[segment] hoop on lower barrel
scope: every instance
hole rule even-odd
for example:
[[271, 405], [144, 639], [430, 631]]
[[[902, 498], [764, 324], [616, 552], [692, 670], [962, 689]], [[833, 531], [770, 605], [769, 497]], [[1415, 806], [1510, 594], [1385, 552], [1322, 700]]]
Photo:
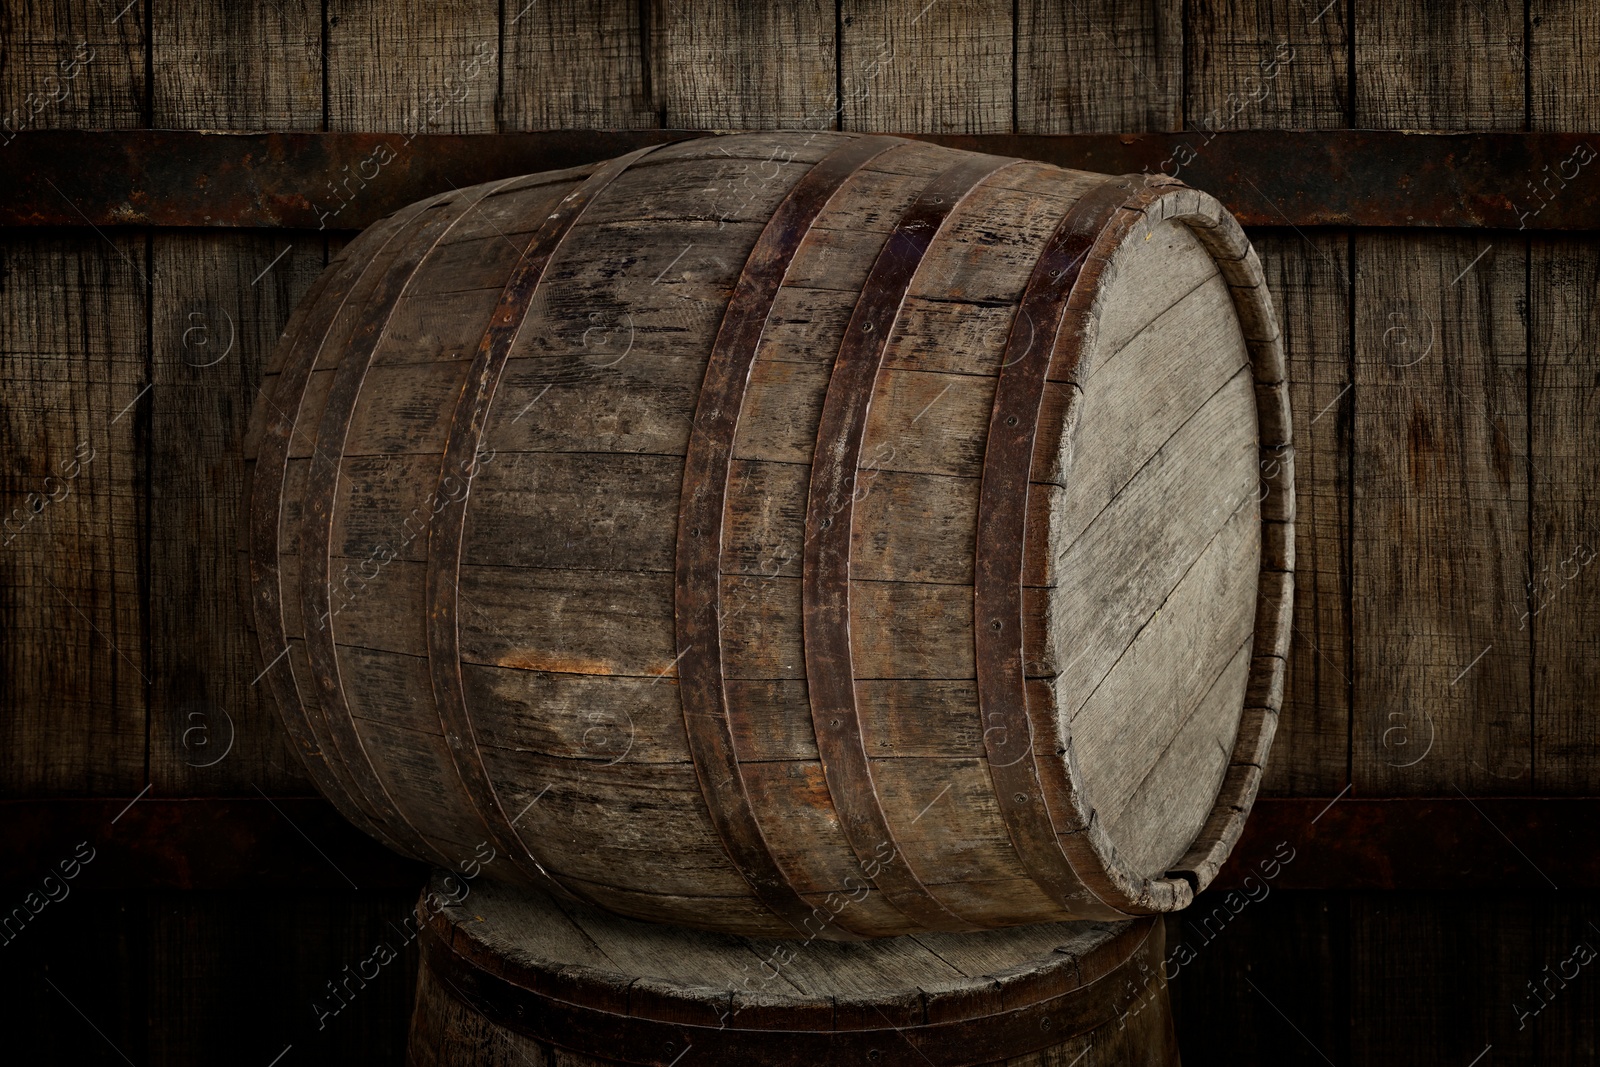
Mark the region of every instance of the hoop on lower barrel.
[[[970, 978], [939, 993], [937, 1010], [915, 983], [886, 980], [881, 989], [821, 990], [743, 993], [713, 973], [691, 983], [653, 973], [626, 972], [591, 961], [551, 955], [536, 935], [509, 943], [501, 935], [499, 902], [434, 909], [419, 903], [423, 968], [412, 1035], [413, 1057], [425, 1046], [429, 1062], [453, 1065], [484, 1053], [486, 1030], [497, 1029], [601, 1063], [672, 1067], [693, 1047], [696, 1062], [781, 1067], [860, 1063], [881, 1067], [974, 1067], [1057, 1050], [1088, 1034], [1092, 1043], [1114, 1027], [1144, 1063], [1177, 1063], [1164, 975], [1165, 929], [1159, 917], [1125, 921], [1074, 942], [1069, 923], [1050, 927], [1061, 939], [1027, 935], [1028, 951], [1004, 950], [1006, 987], [1003, 1003], [994, 996], [993, 978]], [[431, 1032], [425, 1013], [438, 1010], [441, 994], [476, 1016], [474, 1043], [465, 1046], [452, 1026]], [[710, 966], [758, 951], [754, 945], [712, 936], [689, 956]], [[838, 946], [856, 958], [851, 971], [896, 973], [877, 954], [892, 947], [881, 941]], [[518, 926], [535, 931], [536, 906], [518, 915]], [[599, 937], [627, 936], [612, 928]], [[566, 917], [583, 929], [583, 917]]]

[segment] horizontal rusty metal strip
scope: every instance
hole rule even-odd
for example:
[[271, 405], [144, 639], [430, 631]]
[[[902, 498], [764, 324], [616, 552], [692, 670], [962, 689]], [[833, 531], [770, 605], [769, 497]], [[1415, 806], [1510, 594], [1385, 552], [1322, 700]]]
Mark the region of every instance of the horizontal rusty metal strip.
[[[315, 889], [417, 889], [425, 878], [427, 866], [396, 855], [355, 828], [321, 797], [145, 797], [51, 798], [0, 800], [0, 889], [26, 893], [86, 841], [97, 851], [77, 885], [98, 890], [230, 890]], [[1600, 797], [1428, 797], [1378, 799], [1258, 798], [1242, 838], [1198, 908], [1214, 895], [1272, 873], [1273, 888], [1331, 890], [1550, 891], [1550, 880], [1563, 889], [1600, 890], [1600, 851], [1593, 848], [1593, 828], [1600, 823]]]
[[[20, 132], [0, 156], [0, 226], [142, 226], [358, 230], [405, 204], [450, 188], [594, 162], [695, 133], [691, 131], [559, 131], [474, 135], [374, 133], [212, 133], [192, 131], [59, 131]], [[1480, 228], [1568, 231], [1600, 230], [1600, 134], [1528, 132], [1432, 133], [1359, 130], [1238, 130], [1213, 133], [908, 135], [960, 148], [1109, 173], [1165, 172], [1213, 194], [1245, 225]]]

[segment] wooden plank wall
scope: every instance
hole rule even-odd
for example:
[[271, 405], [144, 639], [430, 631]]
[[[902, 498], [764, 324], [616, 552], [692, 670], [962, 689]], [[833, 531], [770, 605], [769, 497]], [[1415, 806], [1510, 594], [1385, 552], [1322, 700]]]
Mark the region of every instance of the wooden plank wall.
[[[492, 132], [559, 127], [841, 128], [955, 132], [1196, 131], [1236, 128], [1598, 129], [1600, 20], [1585, 0], [1384, 5], [1374, 0], [972, 0], [740, 3], [735, 0], [284, 0], [264, 5], [205, 0], [22, 0], [0, 6], [0, 129], [125, 127]], [[1589, 566], [1600, 538], [1600, 313], [1600, 238], [1493, 232], [1301, 232], [1286, 226], [1253, 233], [1283, 317], [1296, 415], [1300, 575], [1288, 696], [1265, 790], [1276, 795], [1593, 795], [1600, 786], [1600, 566]], [[241, 561], [230, 538], [241, 492], [239, 443], [267, 353], [291, 308], [337, 245], [316, 232], [71, 231], [0, 234], [0, 592], [0, 796], [202, 796], [310, 793], [255, 678], [237, 601]], [[1389, 952], [1422, 969], [1454, 952], [1449, 916], [1419, 903], [1341, 902], [1235, 943], [1236, 969], [1264, 957], [1388, 976], [1365, 991], [1302, 992], [1318, 1036], [1341, 1033], [1352, 999], [1406, 986]], [[1468, 1062], [1476, 1047], [1404, 1042], [1384, 1029], [1329, 1039], [1337, 1063]], [[1471, 937], [1557, 944], [1577, 914], [1540, 919], [1488, 900], [1460, 906]], [[141, 920], [165, 973], [192, 948], [181, 931], [233, 904], [168, 900], [177, 918]], [[1245, 1010], [1195, 981], [1184, 1017], [1197, 1020]], [[1315, 1062], [1305, 1049], [1262, 1045], [1232, 1062]], [[323, 936], [288, 912], [263, 927], [295, 942]], [[150, 1062], [192, 1062], [186, 1050], [139, 1037]], [[1493, 1062], [1560, 1062], [1541, 1051], [1497, 1052]], [[312, 197], [340, 176], [306, 176]], [[1258, 1002], [1246, 1017], [1277, 1025]]]

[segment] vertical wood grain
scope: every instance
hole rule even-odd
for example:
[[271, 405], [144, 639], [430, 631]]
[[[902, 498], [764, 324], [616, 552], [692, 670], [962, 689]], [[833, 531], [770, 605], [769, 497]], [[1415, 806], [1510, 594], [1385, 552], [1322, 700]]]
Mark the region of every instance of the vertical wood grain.
[[137, 793], [145, 785], [145, 719], [145, 507], [143, 477], [149, 429], [145, 273], [146, 241], [140, 236], [105, 239], [87, 235], [14, 237], [0, 253], [0, 378], [7, 384], [0, 412], [0, 453], [4, 453], [0, 577], [4, 667], [0, 671], [0, 740], [6, 752], [4, 791], [10, 795]]
[[[1593, 447], [1600, 420], [1600, 320], [1595, 297], [1600, 285], [1600, 249], [1591, 238], [1573, 237], [1531, 240], [1529, 249], [1531, 566], [1526, 611], [1533, 642], [1533, 783], [1537, 792], [1595, 795], [1600, 785], [1600, 613], [1600, 559], [1600, 462]], [[1542, 130], [1600, 130], [1600, 9], [1577, 2], [1535, 2], [1530, 7], [1530, 126]], [[1572, 165], [1528, 175], [1526, 180], [1562, 196], [1567, 184], [1600, 182], [1593, 162], [1571, 177]], [[1538, 202], [1526, 187], [1514, 195], [1528, 209]], [[1592, 150], [1600, 150], [1600, 135], [1587, 139]]]
[[[1252, 234], [1278, 309], [1288, 367], [1294, 424], [1296, 504], [1296, 586], [1294, 621], [1283, 708], [1262, 788], [1278, 795], [1335, 795], [1348, 780], [1351, 675], [1348, 555], [1350, 543], [1348, 447], [1351, 421], [1349, 239], [1344, 233], [1308, 235], [1291, 229]], [[1345, 5], [1220, 4], [1207, 1], [1189, 4], [1185, 48], [1186, 127], [1201, 132], [1244, 128], [1330, 128], [1347, 124], [1349, 39]], [[1205, 153], [1204, 140], [1191, 142], [1196, 153]]]
[[141, 1], [37, 0], [33, 2], [0, 4], [0, 105], [0, 129], [7, 136], [24, 129], [73, 128], [124, 128], [145, 126], [147, 83], [145, 5]]
[[1439, 130], [1522, 129], [1525, 118], [1524, 9], [1513, 0], [1481, 0], [1457, 5], [1416, 3], [1397, 5], [1379, 0], [1355, 0], [1356, 127], [1361, 128]]
[[781, 128], [834, 130], [836, 118], [836, 6], [816, 0], [780, 5], [737, 4], [714, 0], [695, 0], [686, 4], [657, 2], [654, 6], [651, 70], [657, 105], [664, 125], [670, 128]]
[[1241, 4], [1198, 0], [1189, 4], [1185, 53], [1186, 128], [1204, 131], [1250, 128], [1322, 129], [1348, 125], [1350, 41], [1345, 2], [1294, 4], [1255, 2]]
[[[1514, 237], [1401, 234], [1357, 236], [1353, 559], [1355, 679], [1352, 768], [1357, 793], [1521, 792], [1530, 788], [1532, 719], [1529, 633], [1518, 629], [1528, 570], [1526, 244]], [[1449, 7], [1411, 6], [1401, 10], [1363, 0], [1356, 4], [1356, 124], [1380, 128], [1519, 129], [1526, 119], [1523, 9], [1501, 0]]]
[[1600, 117], [1600, 8], [1583, 0], [1530, 0], [1528, 26], [1529, 126], [1536, 130], [1596, 130]]
[[635, 0], [506, 0], [503, 13], [504, 49], [503, 94], [500, 117], [502, 130], [569, 128], [623, 129], [656, 127], [660, 121], [651, 95], [642, 42], [649, 18], [648, 5]]
[[1369, 795], [1520, 792], [1529, 787], [1529, 643], [1519, 621], [1528, 558], [1525, 341], [1521, 303], [1525, 264], [1522, 246], [1473, 236], [1389, 234], [1359, 237], [1357, 244], [1353, 587], [1356, 679], [1353, 770], [1356, 792]]
[[1012, 127], [1013, 6], [1005, 0], [934, 0], [925, 4], [905, 4], [882, 0], [844, 0], [841, 8], [840, 70], [843, 128], [849, 130], [964, 133], [1008, 132]]
[[1183, 0], [1099, 3], [1082, 0], [1020, 0], [1017, 6], [1016, 117], [1018, 132], [1039, 133], [1162, 131], [1182, 129]]
[[329, 129], [418, 133], [479, 133], [494, 132], [500, 56], [499, 11], [495, 0], [403, 0], [375, 5], [351, 0], [327, 0], [327, 67]]
[[224, 5], [204, 0], [174, 0], [160, 4], [153, 27], [153, 125], [168, 129], [253, 130], [318, 130], [323, 121], [322, 6], [319, 0], [284, 0], [280, 3]]
[[1593, 795], [1600, 789], [1600, 609], [1600, 463], [1594, 444], [1600, 417], [1600, 316], [1595, 297], [1600, 288], [1600, 248], [1576, 238], [1532, 241], [1529, 268], [1531, 443], [1530, 450], [1532, 567], [1516, 625], [1531, 630], [1534, 655], [1533, 791]]
[[297, 760], [290, 754], [265, 682], [252, 684], [259, 671], [247, 635], [240, 525], [244, 471], [242, 440], [267, 359], [293, 306], [322, 268], [323, 246], [317, 235], [289, 232], [216, 234], [191, 232], [153, 237], [152, 318], [153, 359], [151, 480], [151, 635], [150, 772], [156, 791], [170, 794], [301, 790], [306, 786]]
[[1252, 237], [1278, 308], [1288, 364], [1295, 447], [1295, 611], [1283, 709], [1262, 785], [1265, 792], [1278, 795], [1336, 795], [1348, 780], [1349, 695], [1351, 686], [1348, 551], [1350, 543], [1350, 487], [1348, 453], [1353, 408], [1350, 373], [1348, 238], [1343, 234], [1306, 236], [1289, 231], [1273, 231]]

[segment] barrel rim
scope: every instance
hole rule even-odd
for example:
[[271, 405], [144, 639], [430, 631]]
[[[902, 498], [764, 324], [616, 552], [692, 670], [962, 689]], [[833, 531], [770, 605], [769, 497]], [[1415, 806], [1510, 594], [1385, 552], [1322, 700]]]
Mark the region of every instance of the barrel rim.
[[[1060, 946], [1022, 965], [971, 978], [969, 988], [927, 993], [913, 984], [866, 998], [823, 994], [807, 999], [766, 992], [743, 994], [734, 986], [694, 986], [655, 976], [614, 971], [543, 955], [527, 938], [512, 946], [491, 942], [501, 893], [556, 908], [549, 895], [497, 886], [480, 888], [470, 897], [450, 888], [452, 876], [437, 870], [415, 907], [426, 968], [448, 985], [450, 994], [501, 1028], [606, 1061], [666, 1066], [689, 1045], [711, 1050], [733, 1062], [798, 1063], [869, 1061], [883, 1066], [933, 1063], [939, 1067], [968, 1067], [1040, 1051], [1142, 1009], [1138, 1002], [1165, 994], [1165, 923], [1154, 915], [1104, 925], [1105, 937], [1078, 955]], [[765, 954], [773, 941], [677, 928], [680, 933], [743, 953]], [[832, 952], [870, 955], [903, 938], [829, 943]], [[592, 920], [659, 934], [661, 925], [585, 908]], [[1062, 928], [1063, 940], [1084, 931], [1085, 922], [1039, 924]], [[841, 1018], [834, 1008], [862, 1009]]]
[[[1048, 801], [1052, 790], [1076, 788], [1058, 720], [1035, 723], [1028, 696], [1023, 588], [1029, 542], [1048, 541], [1048, 530], [1028, 525], [1026, 501], [1031, 491], [1044, 398], [1052, 368], [1060, 363], [1074, 370], [1080, 350], [1057, 339], [1085, 337], [1090, 323], [1072, 304], [1085, 270], [1097, 269], [1090, 256], [1141, 185], [1127, 177], [1107, 177], [1079, 198], [1064, 215], [1041, 250], [1013, 317], [1003, 350], [987, 429], [980, 486], [973, 572], [975, 664], [982, 739], [997, 805], [1017, 857], [1038, 888], [1077, 918], [1114, 919], [1125, 913], [1084, 877], [1062, 839], [1062, 813]], [[1082, 828], [1068, 819], [1067, 832]], [[1065, 347], [1069, 358], [1057, 360]]]
[[[1068, 303], [1083, 321], [1061, 331], [1050, 378], [1075, 382], [1084, 375], [1078, 364], [1091, 346], [1103, 271], [1141, 224], [1169, 221], [1185, 224], [1215, 262], [1231, 293], [1248, 353], [1255, 391], [1260, 481], [1261, 554], [1251, 663], [1237, 734], [1224, 777], [1200, 831], [1178, 862], [1155, 878], [1127, 868], [1095, 812], [1081, 770], [1055, 716], [1033, 725], [1055, 734], [1034, 740], [1033, 754], [1067, 782], [1064, 811], [1058, 798], [1050, 814], [1069, 829], [1059, 836], [1077, 874], [1097, 897], [1121, 914], [1153, 914], [1185, 908], [1214, 879], [1240, 836], [1254, 801], [1282, 702], [1283, 680], [1292, 625], [1294, 492], [1292, 435], [1285, 359], [1279, 327], [1259, 257], [1235, 218], [1212, 196], [1164, 175], [1129, 175], [1121, 179], [1141, 182], [1096, 241]], [[1062, 446], [1070, 450], [1083, 393], [1075, 388], [1069, 396]]]

